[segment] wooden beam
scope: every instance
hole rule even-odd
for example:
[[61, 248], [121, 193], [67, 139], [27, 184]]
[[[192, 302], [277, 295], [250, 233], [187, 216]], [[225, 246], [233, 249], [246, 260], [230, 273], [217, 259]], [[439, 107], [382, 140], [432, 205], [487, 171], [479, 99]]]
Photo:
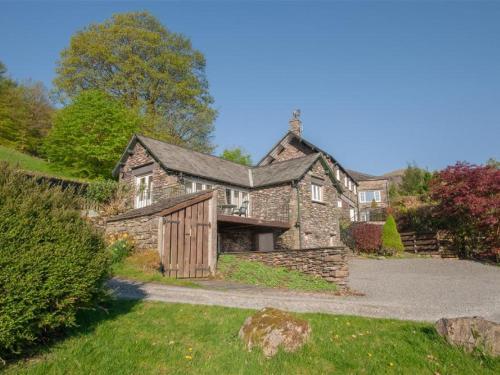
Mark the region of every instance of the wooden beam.
[[161, 216], [165, 216], [169, 214], [179, 210], [206, 200], [211, 198], [213, 193], [214, 192], [208, 192], [208, 193], [198, 196], [195, 197], [186, 201], [184, 201], [176, 205], [164, 210], [159, 212], [158, 215]]
[[291, 225], [287, 222], [273, 221], [259, 219], [255, 218], [244, 217], [231, 215], [223, 215], [219, 214], [217, 220], [220, 222], [239, 224], [247, 226], [257, 226], [270, 228], [274, 228], [289, 229]]

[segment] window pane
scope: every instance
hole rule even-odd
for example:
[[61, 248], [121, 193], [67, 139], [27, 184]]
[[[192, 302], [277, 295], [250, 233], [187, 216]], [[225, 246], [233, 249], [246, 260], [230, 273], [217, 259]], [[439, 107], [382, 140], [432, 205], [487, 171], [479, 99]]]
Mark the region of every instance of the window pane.
[[226, 189], [226, 202], [227, 204], [231, 204], [232, 202], [232, 198], [231, 189]]
[[193, 183], [190, 181], [186, 181], [185, 184], [186, 193], [188, 193], [188, 194], [193, 192], [193, 186], [192, 188]]
[[208, 184], [205, 186], [206, 190], [208, 190], [212, 189], [212, 185]]

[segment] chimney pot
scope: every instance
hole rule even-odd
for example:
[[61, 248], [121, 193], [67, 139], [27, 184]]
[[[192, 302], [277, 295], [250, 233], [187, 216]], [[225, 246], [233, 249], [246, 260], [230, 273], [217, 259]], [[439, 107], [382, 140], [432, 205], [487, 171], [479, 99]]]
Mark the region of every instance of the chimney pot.
[[295, 134], [301, 137], [302, 135], [302, 123], [300, 119], [300, 113], [301, 115], [300, 109], [298, 109], [294, 111], [293, 110], [292, 117], [289, 121], [290, 131]]

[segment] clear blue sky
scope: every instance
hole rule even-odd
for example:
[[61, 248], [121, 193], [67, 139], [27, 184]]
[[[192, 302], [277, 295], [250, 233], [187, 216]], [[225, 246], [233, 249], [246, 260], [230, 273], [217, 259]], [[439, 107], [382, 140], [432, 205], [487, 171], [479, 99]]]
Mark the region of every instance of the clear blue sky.
[[218, 151], [227, 146], [242, 145], [258, 160], [286, 132], [292, 109], [301, 108], [305, 137], [331, 153], [346, 167], [378, 175], [403, 166], [410, 161], [431, 169], [441, 168], [458, 160], [482, 163], [489, 157], [500, 158], [500, 2], [250, 2], [40, 2], [5, 2], [0, 0], [0, 58], [7, 66], [12, 78], [41, 80], [50, 88], [58, 53], [67, 45], [72, 34], [92, 22], [100, 22], [117, 12], [149, 10], [171, 30], [185, 34], [207, 58], [207, 75], [219, 114], [214, 141], [219, 146]]

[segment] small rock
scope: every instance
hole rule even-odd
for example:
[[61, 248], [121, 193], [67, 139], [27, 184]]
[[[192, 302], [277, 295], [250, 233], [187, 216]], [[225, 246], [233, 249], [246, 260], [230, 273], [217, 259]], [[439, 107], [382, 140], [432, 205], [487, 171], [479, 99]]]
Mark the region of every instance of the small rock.
[[462, 347], [469, 352], [477, 348], [492, 356], [500, 356], [500, 324], [486, 320], [480, 317], [461, 317], [451, 319], [443, 318], [437, 321], [435, 325], [437, 332], [451, 344]]
[[294, 317], [288, 313], [274, 308], [268, 308], [266, 307], [252, 316], [248, 317], [245, 321], [239, 332], [239, 336], [244, 342], [250, 352], [254, 346], [261, 346], [265, 357], [271, 357], [276, 354], [280, 345], [287, 352], [293, 352], [302, 347], [309, 338], [311, 332], [311, 328], [308, 322]]

